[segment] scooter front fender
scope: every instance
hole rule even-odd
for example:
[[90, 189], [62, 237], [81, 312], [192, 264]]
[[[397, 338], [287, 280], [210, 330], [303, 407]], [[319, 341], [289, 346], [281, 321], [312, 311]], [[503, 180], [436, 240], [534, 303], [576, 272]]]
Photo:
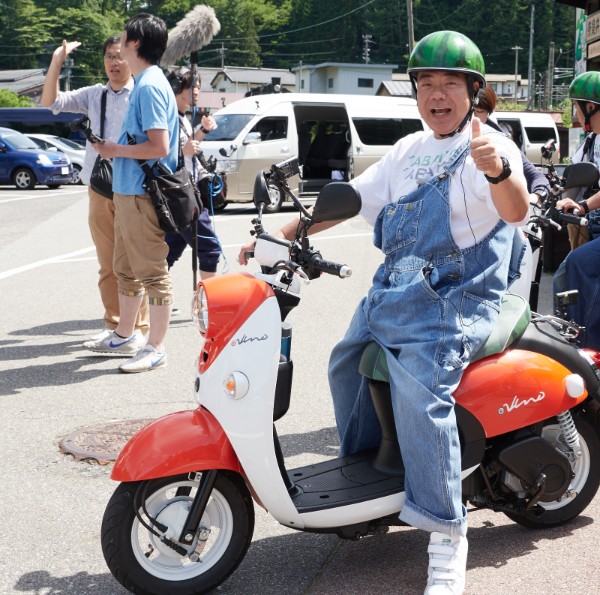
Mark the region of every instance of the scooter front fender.
[[112, 479], [121, 482], [139, 481], [210, 469], [225, 469], [242, 473], [240, 463], [223, 429], [213, 415], [203, 407], [195, 410], [183, 411], [164, 416], [138, 431], [128, 442], [117, 458], [111, 475]]

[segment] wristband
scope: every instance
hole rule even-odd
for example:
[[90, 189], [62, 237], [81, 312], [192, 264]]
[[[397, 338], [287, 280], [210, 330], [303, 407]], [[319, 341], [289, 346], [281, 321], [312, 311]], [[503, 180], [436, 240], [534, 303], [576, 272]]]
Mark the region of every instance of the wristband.
[[209, 133], [209, 129], [208, 131], [202, 124], [199, 129], [200, 131], [201, 132], [206, 135], [207, 134]]

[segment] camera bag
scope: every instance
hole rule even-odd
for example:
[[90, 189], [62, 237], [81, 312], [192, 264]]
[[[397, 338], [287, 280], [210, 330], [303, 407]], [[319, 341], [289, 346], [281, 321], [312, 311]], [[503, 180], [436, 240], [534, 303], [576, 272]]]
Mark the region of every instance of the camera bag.
[[[95, 192], [109, 199], [113, 199], [112, 181], [113, 179], [112, 160], [98, 155], [92, 170], [90, 178], [90, 186]], [[101, 102], [101, 122], [100, 137], [104, 139], [104, 127], [106, 107], [107, 89], [105, 88], [102, 95]]]

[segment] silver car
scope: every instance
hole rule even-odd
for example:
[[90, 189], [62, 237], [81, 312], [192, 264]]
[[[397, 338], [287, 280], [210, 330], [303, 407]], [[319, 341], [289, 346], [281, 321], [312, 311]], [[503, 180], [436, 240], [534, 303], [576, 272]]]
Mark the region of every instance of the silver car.
[[81, 184], [80, 173], [83, 167], [84, 160], [86, 151], [81, 145], [69, 139], [59, 137], [54, 135], [44, 134], [37, 134], [29, 133], [25, 135], [35, 142], [41, 148], [45, 150], [55, 151], [59, 151], [67, 155], [70, 159], [73, 165], [73, 175], [72, 184]]

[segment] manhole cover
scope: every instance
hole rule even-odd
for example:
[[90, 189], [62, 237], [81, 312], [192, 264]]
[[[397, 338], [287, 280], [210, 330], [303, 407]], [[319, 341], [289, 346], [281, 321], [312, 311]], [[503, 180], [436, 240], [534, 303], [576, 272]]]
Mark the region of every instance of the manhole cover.
[[128, 440], [139, 430], [154, 420], [150, 419], [140, 419], [138, 420], [127, 420], [81, 429], [61, 440], [59, 444], [60, 451], [64, 454], [69, 454], [79, 461], [94, 459], [100, 464], [107, 464], [114, 461]]

